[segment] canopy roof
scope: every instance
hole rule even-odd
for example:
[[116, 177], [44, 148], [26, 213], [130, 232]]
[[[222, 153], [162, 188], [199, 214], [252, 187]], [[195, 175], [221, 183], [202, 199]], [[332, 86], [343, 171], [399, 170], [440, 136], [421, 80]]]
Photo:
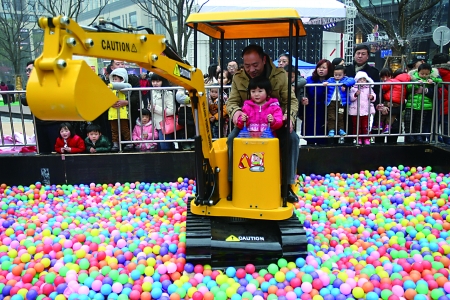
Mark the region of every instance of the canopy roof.
[[295, 36], [297, 26], [299, 29], [299, 36], [305, 36], [306, 32], [298, 12], [294, 9], [288, 9], [252, 10], [225, 11], [227, 12], [207, 12], [194, 13], [189, 16], [186, 23], [190, 27], [194, 28], [194, 24], [197, 24], [197, 29], [201, 32], [213, 38], [220, 39], [223, 32], [225, 39], [237, 39], [260, 38], [274, 38], [289, 37], [289, 24], [293, 21], [293, 35]]
[[305, 23], [311, 18], [346, 18], [346, 6], [342, 3], [336, 0], [316, 0], [312, 1], [302, 0], [285, 0], [281, 1], [267, 0], [244, 0], [246, 1], [238, 0], [210, 0], [201, 7], [201, 12], [214, 12], [237, 11], [245, 11], [259, 9], [290, 8], [295, 8]]

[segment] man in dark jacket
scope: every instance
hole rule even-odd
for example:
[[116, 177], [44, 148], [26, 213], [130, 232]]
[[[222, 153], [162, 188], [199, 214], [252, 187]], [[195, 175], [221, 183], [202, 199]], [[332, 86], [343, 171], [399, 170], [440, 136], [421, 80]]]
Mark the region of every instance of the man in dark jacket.
[[[47, 121], [41, 120], [35, 117], [36, 139], [37, 140], [38, 152], [41, 154], [49, 154], [55, 151], [54, 149], [57, 138], [60, 136], [60, 121]], [[26, 73], [28, 79], [34, 67], [34, 61], [30, 61], [26, 63]], [[23, 106], [28, 106], [27, 100], [26, 95], [21, 97], [21, 102]]]
[[[237, 124], [239, 117], [243, 114], [242, 110], [243, 102], [248, 99], [248, 87], [250, 79], [260, 76], [264, 76], [268, 78], [273, 88], [271, 97], [278, 99], [284, 115], [282, 119], [287, 120], [287, 105], [289, 100], [291, 102], [290, 121], [290, 129], [289, 134], [284, 127], [277, 131], [278, 138], [282, 141], [288, 138], [290, 142], [288, 163], [284, 163], [283, 168], [286, 164], [288, 178], [284, 178], [283, 182], [287, 180], [289, 185], [295, 184], [295, 176], [299, 153], [299, 138], [293, 129], [297, 114], [298, 106], [298, 101], [295, 96], [295, 93], [291, 93], [290, 99], [288, 99], [288, 91], [292, 89], [285, 72], [283, 68], [277, 68], [260, 46], [253, 44], [244, 48], [242, 55], [244, 66], [244, 70], [238, 72], [233, 76], [233, 80], [230, 95], [226, 104], [226, 108], [233, 123]], [[240, 129], [236, 126], [229, 135], [227, 141], [229, 158], [229, 162], [232, 161], [233, 145], [233, 139], [238, 136]], [[287, 202], [298, 202], [298, 198], [290, 185], [288, 188]], [[232, 175], [233, 165], [229, 163], [229, 181], [232, 182]], [[283, 148], [287, 146], [284, 142], [279, 142], [282, 149], [281, 153], [283, 153]]]
[[[15, 89], [14, 85], [10, 83], [12, 82], [11, 81], [7, 81], [7, 86], [9, 91], [14, 91]], [[9, 94], [11, 104], [12, 103], [16, 102], [15, 101], [15, 95], [13, 94]]]
[[[363, 71], [367, 73], [370, 78], [372, 78], [375, 83], [380, 81], [379, 70], [376, 68], [368, 64], [368, 62], [370, 51], [369, 47], [366, 45], [358, 45], [354, 51], [354, 62], [346, 67], [346, 76], [350, 77], [354, 77], [358, 71]], [[376, 101], [374, 104], [375, 107], [382, 102], [383, 97], [380, 93], [380, 85], [374, 85], [373, 90], [377, 94]], [[397, 119], [391, 126], [391, 133], [399, 133], [399, 123]], [[384, 143], [385, 137], [375, 137], [375, 143]], [[392, 137], [388, 137], [388, 143], [395, 143], [397, 139], [397, 135]], [[347, 128], [351, 129], [352, 127], [351, 119], [348, 118]], [[375, 124], [379, 120], [378, 111], [374, 116]], [[346, 143], [353, 143], [353, 138], [346, 138]], [[374, 130], [370, 133], [374, 134], [378, 134], [378, 130], [376, 131]]]

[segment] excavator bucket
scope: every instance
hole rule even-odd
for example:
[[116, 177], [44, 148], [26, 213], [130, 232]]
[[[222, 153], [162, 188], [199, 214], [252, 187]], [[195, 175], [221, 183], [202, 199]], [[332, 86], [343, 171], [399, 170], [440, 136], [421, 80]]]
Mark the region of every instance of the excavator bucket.
[[114, 94], [88, 65], [84, 60], [72, 60], [68, 59], [66, 67], [62, 69], [46, 70], [40, 69], [36, 63], [32, 72], [27, 85], [27, 91], [26, 95], [28, 104], [33, 114], [38, 118], [42, 120], [57, 120], [80, 121], [82, 120], [91, 121], [95, 119], [104, 112], [116, 102], [117, 98]]

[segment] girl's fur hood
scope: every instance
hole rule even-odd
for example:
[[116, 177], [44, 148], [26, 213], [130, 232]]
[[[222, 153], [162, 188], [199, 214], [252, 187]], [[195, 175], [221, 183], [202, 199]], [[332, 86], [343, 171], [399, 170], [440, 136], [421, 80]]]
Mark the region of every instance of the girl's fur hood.
[[128, 83], [128, 74], [126, 69], [124, 68], [117, 68], [112, 71], [110, 75], [110, 82], [114, 82], [112, 81], [113, 75], [114, 75], [118, 76], [122, 78], [124, 83]]
[[362, 78], [364, 78], [366, 79], [368, 84], [372, 87], [374, 86], [373, 83], [374, 83], [373, 79], [369, 76], [368, 75], [366, 72], [362, 71], [358, 71], [355, 76], [355, 82], [358, 83], [358, 80]]

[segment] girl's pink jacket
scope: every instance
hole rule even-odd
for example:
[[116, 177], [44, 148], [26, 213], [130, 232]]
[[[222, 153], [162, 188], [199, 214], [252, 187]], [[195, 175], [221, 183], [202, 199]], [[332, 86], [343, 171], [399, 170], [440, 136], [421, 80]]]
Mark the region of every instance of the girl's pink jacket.
[[[359, 86], [361, 92], [359, 96], [360, 101], [359, 102], [359, 116], [367, 116], [370, 114], [374, 114], [375, 110], [372, 102], [375, 102], [376, 98], [376, 95], [371, 86], [366, 85]], [[358, 111], [358, 96], [355, 96], [355, 94], [358, 90], [358, 86], [354, 85], [351, 89], [350, 96], [351, 101], [348, 114], [351, 115], [356, 116]], [[369, 100], [370, 95], [374, 96], [373, 100]]]
[[152, 141], [154, 139], [158, 139], [158, 134], [156, 130], [156, 128], [153, 128], [151, 119], [147, 124], [144, 124], [141, 126], [141, 124], [140, 120], [137, 120], [134, 129], [133, 128], [132, 139], [135, 141], [139, 141], [143, 140], [141, 137], [141, 127], [142, 129], [142, 135], [147, 132], [149, 142], [143, 143], [137, 143], [136, 145], [136, 149], [138, 149], [142, 151], [151, 150], [155, 150], [158, 144]]
[[[242, 110], [248, 117], [246, 123], [249, 131], [256, 131], [263, 132], [267, 127], [268, 123], [267, 116], [271, 113], [274, 119], [270, 126], [271, 130], [274, 131], [282, 127], [283, 121], [283, 114], [279, 102], [276, 98], [271, 98], [261, 106], [251, 101], [253, 100], [246, 100], [243, 105]], [[241, 129], [243, 128], [244, 124], [240, 117], [239, 117], [237, 126]]]

